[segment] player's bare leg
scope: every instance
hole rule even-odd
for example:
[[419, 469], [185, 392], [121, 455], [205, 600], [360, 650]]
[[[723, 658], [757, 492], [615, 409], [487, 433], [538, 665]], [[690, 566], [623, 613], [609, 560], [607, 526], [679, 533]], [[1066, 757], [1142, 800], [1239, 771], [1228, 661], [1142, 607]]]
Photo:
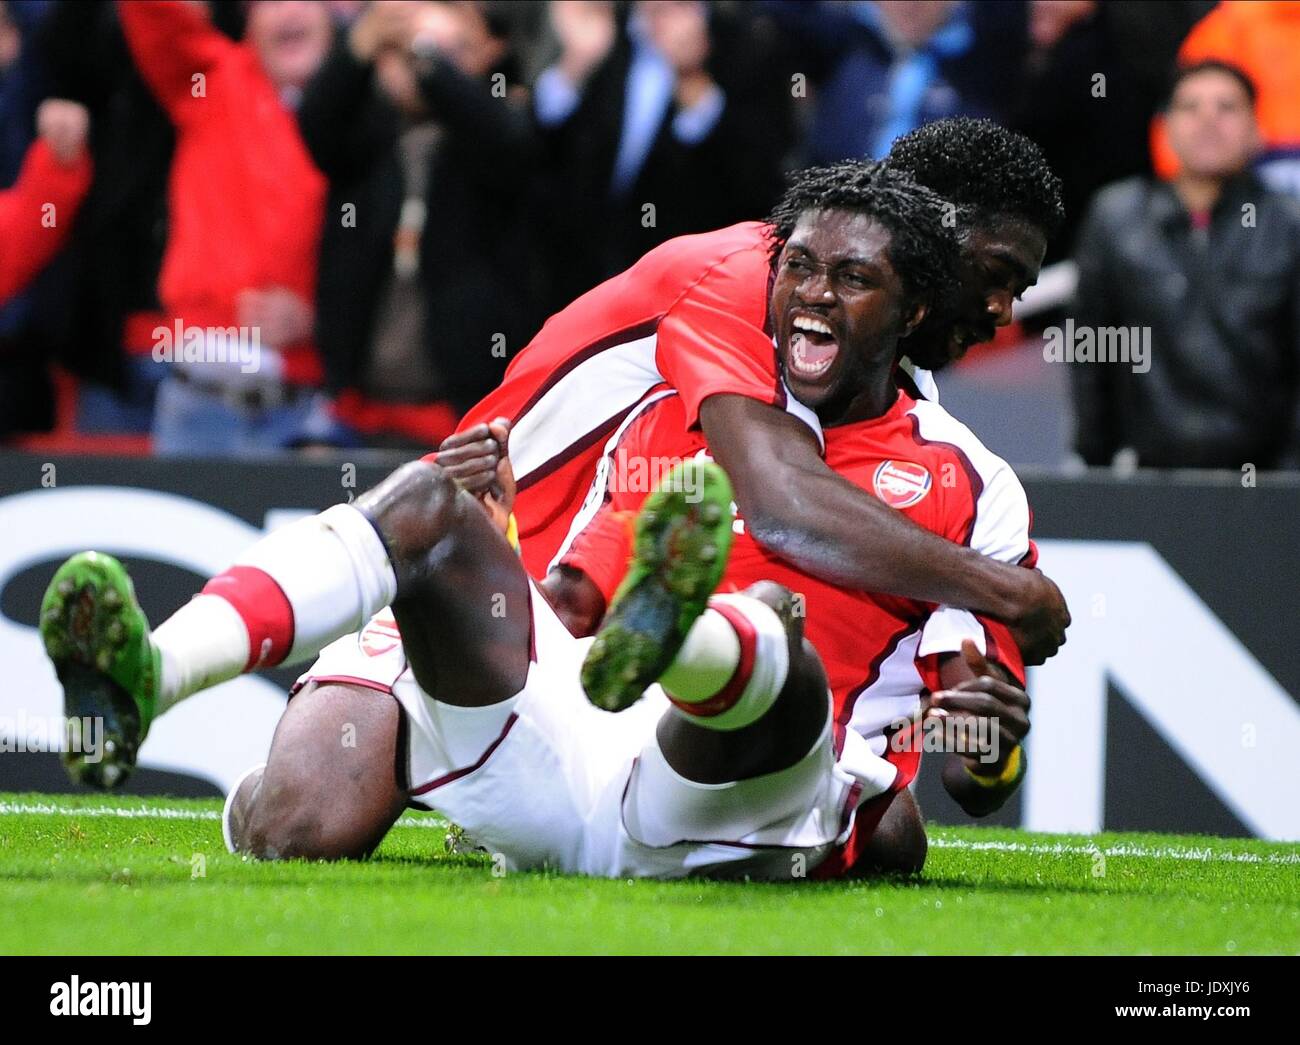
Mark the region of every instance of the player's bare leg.
[[[824, 668], [813, 646], [802, 637], [802, 620], [790, 614], [790, 592], [781, 586], [765, 581], [742, 593], [773, 608], [781, 619], [789, 641], [789, 668], [786, 680], [768, 710], [749, 726], [733, 730], [712, 728], [711, 720], [677, 713], [666, 714], [657, 727], [659, 746], [670, 766], [685, 779], [704, 784], [722, 784], [779, 772], [799, 763], [819, 740], [832, 711]], [[849, 873], [853, 877], [919, 873], [924, 867], [928, 846], [923, 819], [910, 790], [897, 792]]]
[[[736, 728], [718, 728], [719, 716], [693, 714], [674, 689], [674, 679], [694, 672], [688, 657], [662, 681], [682, 713], [664, 715], [657, 730], [659, 745], [670, 765], [685, 778], [702, 783], [723, 783], [781, 771], [800, 761], [820, 736], [830, 713], [830, 700], [825, 671], [813, 647], [803, 637], [802, 620], [795, 614], [792, 593], [780, 584], [764, 581], [750, 586], [740, 594], [771, 610], [786, 636], [788, 664], [784, 678], [769, 706], [752, 723]], [[742, 680], [733, 674], [733, 686]]]
[[[715, 719], [683, 713], [684, 707], [664, 716], [658, 727], [659, 746], [670, 766], [684, 778], [705, 785], [745, 780], [785, 770], [800, 762], [820, 739], [832, 711], [824, 667], [813, 646], [803, 638], [802, 620], [792, 612], [792, 595], [786, 588], [771, 582], [759, 582], [741, 594], [772, 608], [784, 627], [788, 643], [789, 668], [784, 683], [769, 707], [751, 724], [738, 729], [717, 728]], [[849, 874], [855, 877], [919, 873], [923, 868], [928, 848], [923, 819], [910, 791], [904, 789], [895, 795]], [[678, 677], [688, 677], [693, 668], [688, 655], [675, 666]], [[674, 672], [663, 680], [671, 695]]]
[[703, 784], [734, 782], [788, 769], [805, 757], [824, 732], [831, 710], [825, 673], [815, 652], [804, 640], [790, 591], [775, 583], [762, 582], [737, 595], [709, 597], [723, 572], [731, 538], [730, 487], [718, 466], [688, 460], [646, 501], [637, 517], [634, 560], [585, 661], [581, 678], [589, 699], [608, 710], [621, 710], [637, 700], [651, 682], [659, 681], [675, 707], [658, 725], [658, 744], [671, 768], [686, 779]]
[[[418, 677], [437, 679], [469, 704], [493, 703], [518, 689], [527, 670], [529, 621], [526, 576], [503, 538], [490, 525], [482, 507], [431, 463], [417, 462], [404, 466], [352, 505], [338, 505], [317, 516], [295, 522], [256, 542], [231, 568], [211, 579], [196, 598], [151, 633], [123, 565], [110, 556], [92, 552], [75, 555], [56, 571], [42, 604], [40, 632], [64, 689], [68, 719], [97, 718], [104, 722], [104, 758], [94, 763], [70, 754], [66, 763], [74, 778], [99, 787], [116, 787], [129, 775], [152, 719], [194, 693], [259, 667], [304, 661], [336, 639], [355, 630], [391, 602], [402, 627], [412, 630], [411, 657]], [[457, 656], [439, 657], [451, 642]]]
[[[522, 689], [530, 660], [530, 613], [527, 579], [520, 561], [488, 519], [481, 506], [432, 464], [410, 464], [355, 502], [389, 547], [399, 593], [392, 606], [412, 669], [422, 688], [446, 703], [475, 708], [504, 701]], [[229, 801], [225, 819], [228, 841], [234, 848], [263, 858], [358, 859], [372, 851], [405, 807], [407, 796], [396, 769], [401, 714], [394, 699], [361, 687], [327, 684], [308, 688], [294, 698], [278, 726], [266, 767], [244, 779]], [[355, 745], [344, 745], [345, 732]]]
[[222, 820], [228, 848], [266, 859], [359, 859], [371, 854], [403, 810], [408, 798], [398, 773], [400, 709], [392, 697], [362, 687], [329, 683], [309, 686], [294, 697], [277, 726], [267, 763], [245, 776], [231, 793]]
[[849, 873], [855, 877], [867, 877], [882, 874], [917, 874], [923, 869], [928, 850], [928, 843], [923, 819], [919, 808], [910, 790], [904, 789], [894, 795], [887, 810]]
[[[635, 821], [639, 836], [659, 845], [697, 836], [701, 823], [721, 829], [740, 822], [715, 787], [773, 776], [773, 794], [788, 794], [791, 814], [799, 811], [802, 775], [775, 777], [804, 763], [810, 775], [824, 772], [813, 754], [825, 740], [832, 710], [825, 672], [816, 651], [805, 641], [791, 592], [776, 583], [761, 582], [736, 595], [713, 596], [701, 612], [695, 609], [699, 586], [726, 552], [727, 539], [716, 539], [716, 554], [699, 552], [711, 534], [702, 511], [690, 508], [679, 495], [662, 489], [651, 496], [638, 518], [634, 562], [604, 621], [583, 670], [584, 687], [594, 704], [613, 709], [629, 706], [646, 680], [654, 675], [675, 707], [658, 722], [657, 745], [662, 762], [647, 758], [627, 800], [629, 822]], [[852, 874], [920, 871], [925, 859], [925, 831], [910, 793], [896, 795]], [[670, 785], [666, 771], [701, 789], [676, 789], [683, 806], [668, 807], [653, 797]], [[662, 608], [677, 604], [676, 617]]]
[[391, 604], [414, 675], [424, 690], [445, 702], [466, 707], [486, 706], [507, 700], [523, 688], [530, 661], [531, 611], [528, 577], [519, 559], [478, 502], [435, 465], [417, 461], [355, 502], [380, 531], [397, 574], [398, 595]]

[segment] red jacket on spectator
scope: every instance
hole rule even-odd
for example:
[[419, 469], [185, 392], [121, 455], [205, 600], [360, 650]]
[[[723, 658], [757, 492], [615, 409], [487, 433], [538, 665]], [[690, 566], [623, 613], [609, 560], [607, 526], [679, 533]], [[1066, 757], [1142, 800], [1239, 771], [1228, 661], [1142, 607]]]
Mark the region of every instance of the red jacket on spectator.
[[[9, 189], [0, 191], [0, 306], [24, 289], [30, 280], [45, 267], [64, 244], [79, 206], [90, 187], [92, 167], [88, 152], [83, 149], [80, 158], [69, 166], [59, 162], [45, 142], [37, 140], [28, 149], [16, 182]], [[50, 204], [54, 211], [44, 210]]]
[[[277, 286], [288, 288], [310, 303], [314, 298], [318, 249], [326, 190], [325, 178], [314, 165], [300, 137], [294, 114], [282, 101], [250, 45], [233, 42], [215, 29], [201, 12], [182, 2], [118, 2], [121, 23], [139, 72], [174, 123], [178, 134], [169, 188], [170, 231], [159, 280], [159, 297], [167, 314], [189, 326], [238, 326], [236, 296], [241, 290]], [[322, 371], [313, 345], [274, 346], [283, 352], [285, 380], [298, 383], [318, 383]]]

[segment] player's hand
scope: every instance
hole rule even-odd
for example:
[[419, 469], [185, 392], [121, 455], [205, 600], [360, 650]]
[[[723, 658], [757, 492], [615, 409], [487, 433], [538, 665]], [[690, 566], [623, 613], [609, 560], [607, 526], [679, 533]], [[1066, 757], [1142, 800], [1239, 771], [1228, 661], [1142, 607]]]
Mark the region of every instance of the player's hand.
[[496, 418], [492, 422], [477, 425], [447, 437], [439, 447], [437, 461], [439, 466], [469, 492], [480, 498], [501, 530], [505, 531], [515, 501], [516, 485], [508, 452], [510, 422], [504, 418]]
[[420, 5], [411, 4], [405, 0], [373, 0], [363, 10], [353, 23], [348, 34], [348, 42], [355, 56], [362, 62], [370, 62], [381, 52], [388, 49], [406, 49], [412, 34], [415, 16]]
[[65, 99], [52, 98], [44, 100], [37, 109], [36, 120], [37, 134], [45, 142], [59, 163], [69, 167], [80, 159], [86, 148], [89, 129], [89, 113], [87, 108], [79, 103]]
[[1024, 690], [1009, 682], [996, 671], [972, 641], [964, 640], [961, 655], [974, 675], [950, 689], [936, 692], [931, 695], [926, 713], [927, 718], [945, 718], [969, 724], [967, 737], [990, 738], [995, 730], [998, 736], [998, 756], [996, 761], [980, 761], [980, 752], [960, 753], [971, 771], [980, 775], [996, 776], [1001, 770], [1012, 749], [1022, 741], [1029, 731], [1030, 698]]
[[465, 20], [461, 13], [449, 5], [438, 3], [420, 5], [421, 10], [414, 20], [411, 42], [421, 50], [434, 49], [466, 72], [467, 51], [474, 45], [467, 32]]
[[560, 44], [561, 52], [558, 65], [567, 80], [576, 85], [584, 83], [610, 52], [615, 42], [617, 31], [614, 6], [606, 0], [555, 0], [548, 8], [552, 28]]
[[[481, 423], [446, 437], [438, 449], [437, 464], [466, 490], [479, 497], [487, 492], [498, 479], [498, 468], [505, 455], [505, 446], [494, 435], [489, 424]], [[491, 424], [505, 427], [508, 433], [509, 422], [500, 417]]]
[[377, 55], [374, 62], [376, 82], [399, 111], [417, 121], [427, 115], [427, 109], [420, 88], [419, 79], [408, 54], [387, 48]]
[[1024, 593], [1021, 600], [1021, 610], [1008, 621], [1026, 665], [1039, 665], [1055, 654], [1066, 641], [1065, 632], [1071, 622], [1071, 616], [1062, 594], [1054, 582], [1038, 569], [1024, 570]]

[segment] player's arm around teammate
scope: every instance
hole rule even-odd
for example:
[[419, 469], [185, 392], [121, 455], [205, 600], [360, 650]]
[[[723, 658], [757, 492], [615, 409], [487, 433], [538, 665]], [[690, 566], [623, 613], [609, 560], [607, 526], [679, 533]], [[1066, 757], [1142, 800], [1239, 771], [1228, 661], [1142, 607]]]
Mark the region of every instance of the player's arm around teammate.
[[[868, 493], [848, 483], [826, 466], [812, 432], [790, 415], [743, 396], [719, 395], [703, 401], [700, 420], [716, 460], [729, 472], [747, 523], [758, 541], [814, 575], [849, 588], [887, 593], [900, 593], [935, 603], [974, 607], [992, 617], [1013, 622], [1029, 663], [1042, 663], [1055, 652], [1070, 620], [1057, 586], [1040, 571], [1012, 568], [964, 548], [938, 539]], [[870, 542], [871, 554], [864, 554], [863, 540]]]

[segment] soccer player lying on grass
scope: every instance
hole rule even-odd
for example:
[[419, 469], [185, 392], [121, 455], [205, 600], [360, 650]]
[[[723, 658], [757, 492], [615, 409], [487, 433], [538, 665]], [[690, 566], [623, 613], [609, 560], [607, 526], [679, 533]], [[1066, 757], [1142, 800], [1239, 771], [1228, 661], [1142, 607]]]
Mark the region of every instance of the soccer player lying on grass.
[[[837, 472], [935, 533], [1007, 562], [1034, 562], [1026, 497], [1012, 471], [938, 405], [897, 389], [890, 369], [894, 357], [882, 330], [870, 328], [862, 304], [885, 277], [875, 258], [887, 252], [894, 269], [925, 285], [935, 279], [915, 245], [875, 221], [870, 230], [859, 229], [874, 177], [871, 164], [856, 164], [857, 183], [840, 168], [801, 173], [773, 217], [777, 257], [771, 307], [782, 363], [801, 402], [814, 409], [824, 431], [826, 462]], [[859, 853], [850, 843], [839, 855], [860, 866], [863, 860], [895, 867], [905, 853], [924, 859], [924, 831], [910, 794], [893, 795], [914, 777], [920, 748], [911, 724], [926, 710], [955, 727], [973, 720], [984, 743], [994, 745], [982, 762], [973, 746], [948, 756], [942, 780], [967, 813], [983, 815], [1002, 805], [1024, 772], [1025, 760], [1017, 745], [1028, 726], [1023, 664], [1007, 628], [960, 611], [827, 585], [778, 558], [751, 537], [742, 513], [721, 591], [744, 589], [762, 580], [777, 581], [792, 591], [809, 639], [825, 664], [833, 697], [835, 739], [852, 729], [899, 770], [891, 790], [859, 808], [856, 840], [868, 845]], [[539, 586], [563, 621], [603, 614], [629, 559], [628, 523], [646, 494], [645, 478], [674, 462], [708, 454], [700, 431], [688, 429], [680, 397], [666, 392], [627, 426], [598, 471], [603, 481], [593, 501], [600, 504]], [[488, 503], [503, 530], [513, 499], [513, 477], [505, 449], [509, 425], [501, 418], [489, 427], [498, 452], [486, 454], [476, 431], [448, 438], [438, 456], [439, 464], [468, 488], [493, 491]], [[816, 374], [797, 374], [791, 363], [808, 333], [831, 333], [846, 349]], [[876, 837], [863, 828], [887, 808]], [[927, 697], [966, 684], [972, 691]], [[876, 352], [852, 349], [863, 344], [882, 345]], [[970, 742], [954, 727], [948, 739]], [[874, 254], [853, 255], [865, 243]]]
[[[666, 386], [679, 391], [689, 423], [698, 423], [733, 483], [738, 506], [758, 541], [826, 583], [964, 607], [1011, 623], [1027, 663], [1040, 663], [1058, 648], [1070, 617], [1056, 588], [1037, 571], [1012, 569], [926, 532], [826, 467], [814, 420], [778, 374], [768, 311], [768, 229], [757, 221], [703, 234], [672, 239], [554, 316], [512, 362], [500, 387], [466, 415], [461, 431], [503, 415], [512, 422], [517, 437], [514, 462], [520, 490], [515, 509], [525, 563], [533, 577], [543, 577], [572, 530], [608, 441]], [[888, 161], [960, 208], [946, 217], [963, 234], [962, 311], [958, 320], [914, 339], [912, 363], [930, 365], [916, 353], [947, 361], [1012, 319], [1013, 299], [1036, 280], [1047, 240], [1063, 217], [1059, 182], [1032, 141], [990, 122], [961, 119], [929, 124], [895, 142]], [[810, 337], [803, 352], [806, 365], [816, 368], [835, 348]], [[929, 375], [912, 367], [921, 394], [936, 398]]]
[[[81, 773], [100, 782], [130, 766], [139, 732], [158, 702], [239, 672], [253, 650], [287, 646], [298, 656], [361, 624], [388, 602], [394, 611], [326, 650], [280, 721], [268, 761], [232, 790], [223, 821], [233, 847], [267, 856], [336, 857], [368, 853], [411, 799], [442, 812], [513, 867], [545, 866], [594, 874], [674, 876], [693, 872], [790, 878], [824, 864], [828, 874], [852, 870], [856, 814], [864, 801], [895, 788], [900, 771], [856, 732], [833, 729], [825, 675], [801, 632], [788, 590], [767, 582], [705, 602], [723, 571], [731, 538], [730, 488], [717, 466], [695, 460], [646, 503], [637, 521], [636, 558], [582, 667], [583, 697], [577, 681], [587, 642], [573, 638], [554, 615], [483, 508], [435, 463], [410, 464], [363, 497], [266, 537], [226, 576], [260, 572], [266, 579], [261, 600], [236, 605], [212, 585], [150, 638], [121, 565], [94, 552], [74, 557], [57, 572], [43, 604], [41, 630], [73, 711], [105, 716], [105, 733], [121, 745]], [[892, 173], [858, 170], [842, 201], [819, 199], [846, 255], [832, 263], [835, 282], [850, 268], [873, 277], [846, 281], [843, 377], [864, 379], [860, 411], [869, 415], [891, 376], [897, 341], [951, 281], [957, 250], [937, 197]], [[899, 276], [889, 252], [906, 248], [912, 274]], [[417, 502], [406, 493], [414, 483], [425, 492]], [[1006, 703], [1009, 718], [1023, 693]]]

